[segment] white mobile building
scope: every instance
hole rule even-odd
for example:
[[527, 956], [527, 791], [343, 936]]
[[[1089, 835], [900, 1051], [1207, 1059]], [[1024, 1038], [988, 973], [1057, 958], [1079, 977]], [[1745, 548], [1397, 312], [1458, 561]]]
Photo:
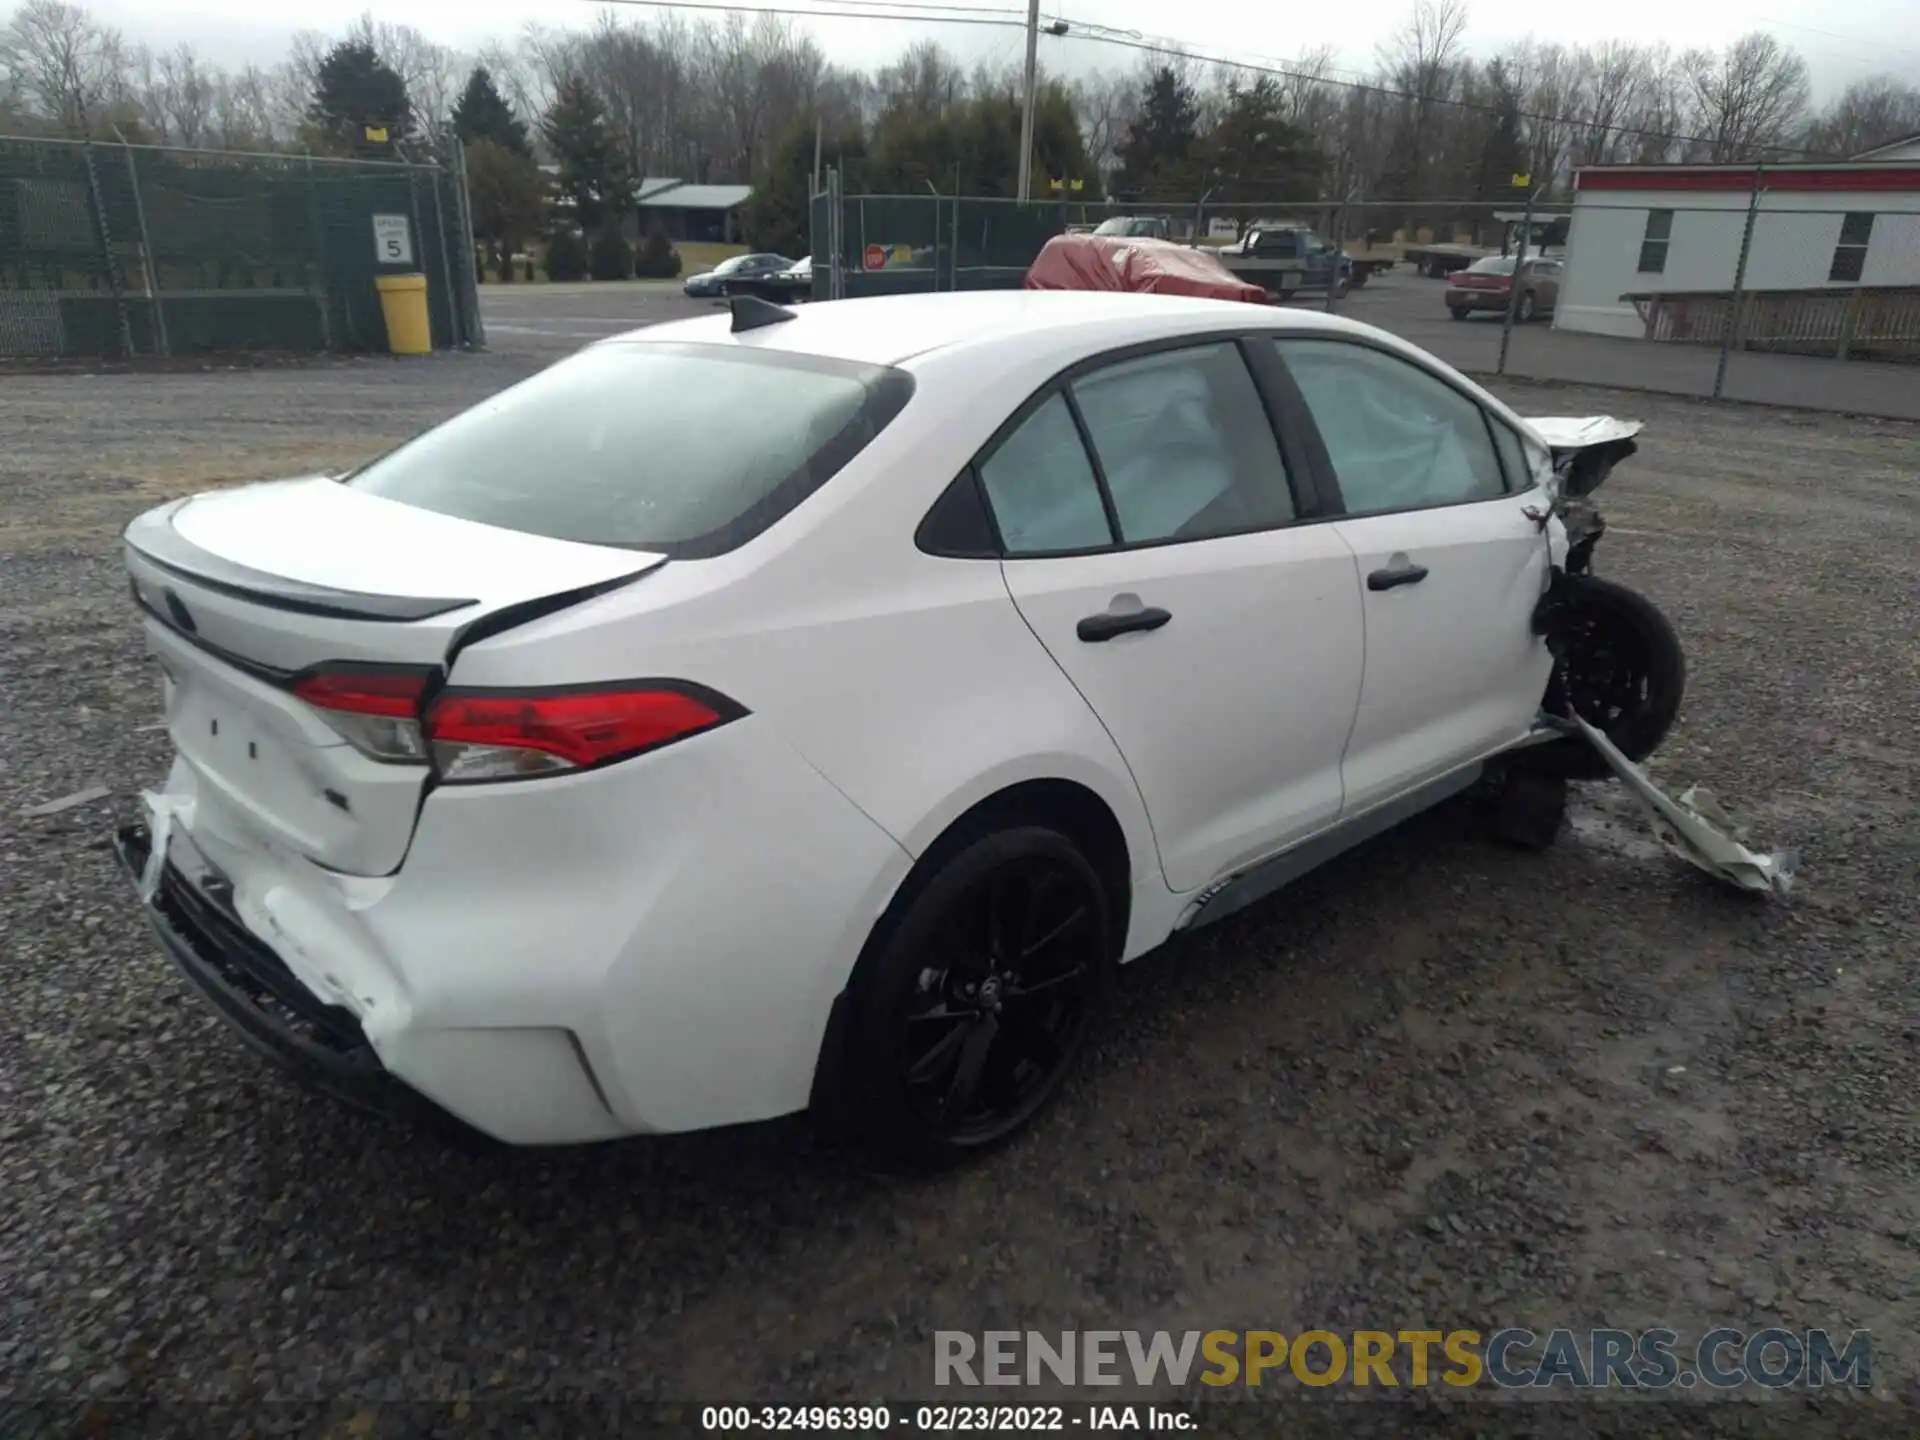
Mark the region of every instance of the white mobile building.
[[1682, 298], [1709, 304], [1732, 294], [1746, 238], [1745, 293], [1804, 296], [1815, 305], [1838, 305], [1840, 295], [1858, 292], [1883, 303], [1909, 287], [1920, 296], [1920, 156], [1825, 164], [1785, 164], [1776, 166], [1668, 165], [1581, 167], [1577, 172], [1565, 267], [1554, 321], [1556, 328], [1637, 338], [1650, 333], [1649, 316], [1677, 312]]

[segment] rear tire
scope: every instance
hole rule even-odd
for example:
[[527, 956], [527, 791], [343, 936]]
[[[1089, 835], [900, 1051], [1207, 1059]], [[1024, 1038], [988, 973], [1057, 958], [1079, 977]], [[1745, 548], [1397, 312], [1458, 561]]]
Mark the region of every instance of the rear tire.
[[[1685, 661], [1679, 638], [1664, 614], [1644, 596], [1617, 583], [1590, 575], [1566, 576], [1567, 598], [1549, 639], [1561, 648], [1542, 708], [1559, 715], [1577, 714], [1600, 730], [1628, 759], [1638, 763], [1653, 753], [1665, 739], [1677, 716], [1685, 691]], [[1579, 780], [1612, 778], [1613, 771], [1584, 737], [1567, 737], [1521, 751], [1516, 758], [1524, 767], [1549, 775]]]
[[1461, 306], [1451, 306], [1449, 308], [1452, 319], [1456, 321], [1465, 321], [1470, 313], [1469, 307]]
[[1532, 292], [1523, 291], [1519, 299], [1516, 318], [1519, 323], [1528, 323], [1535, 317], [1536, 307], [1536, 298]]
[[1025, 1127], [1051, 1099], [1070, 1070], [1098, 1009], [1114, 959], [1109, 894], [1094, 866], [1069, 838], [1043, 825], [1017, 825], [962, 842], [928, 872], [911, 880], [862, 956], [847, 994], [848, 1014], [827, 1126], [885, 1161], [918, 1169], [943, 1168], [1004, 1142]]

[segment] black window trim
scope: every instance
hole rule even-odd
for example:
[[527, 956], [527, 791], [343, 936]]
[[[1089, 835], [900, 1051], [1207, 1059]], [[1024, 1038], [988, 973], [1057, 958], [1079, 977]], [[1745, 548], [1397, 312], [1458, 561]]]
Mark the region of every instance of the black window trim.
[[[1334, 519], [1312, 471], [1309, 452], [1289, 432], [1291, 416], [1276, 380], [1276, 362], [1267, 357], [1272, 345], [1261, 343], [1286, 332], [1236, 326], [1130, 343], [1077, 360], [1053, 375], [1024, 400], [977, 451], [955, 483], [970, 474], [998, 546], [996, 556], [986, 557], [929, 548], [922, 540], [925, 519], [916, 530], [916, 542], [924, 552], [942, 558], [967, 559], [993, 558], [1004, 562], [1085, 557], [1207, 542], [1290, 529]], [[1099, 456], [1071, 388], [1074, 382], [1100, 370], [1148, 355], [1224, 344], [1233, 344], [1247, 369], [1275, 439], [1295, 513], [1291, 520], [1194, 537], [1171, 536], [1132, 542], [1121, 539], [1117, 515]], [[1010, 553], [985, 488], [981, 470], [1021, 426], [1056, 394], [1064, 398], [1100, 493], [1109, 528], [1109, 542], [1103, 545]]]
[[[1349, 511], [1323, 438], [1281, 349], [1286, 342], [1301, 341], [1344, 344], [1394, 358], [1447, 388], [1472, 405], [1488, 427], [1498, 419], [1487, 406], [1460, 383], [1393, 348], [1364, 336], [1277, 331], [1269, 333], [1270, 345], [1297, 410], [1303, 438], [1308, 446], [1320, 493], [1332, 498], [1333, 512], [1326, 518], [1340, 520], [1361, 520], [1506, 502], [1540, 487], [1534, 481], [1515, 491], [1498, 443], [1489, 427], [1487, 438], [1505, 487], [1499, 496], [1472, 497], [1461, 500], [1357, 512]], [[1515, 430], [1524, 445], [1527, 437]]]

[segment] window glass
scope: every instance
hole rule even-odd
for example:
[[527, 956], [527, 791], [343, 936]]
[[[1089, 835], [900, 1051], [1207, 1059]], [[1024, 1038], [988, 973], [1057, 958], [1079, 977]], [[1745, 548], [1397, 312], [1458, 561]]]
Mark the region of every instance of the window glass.
[[880, 367], [732, 347], [635, 342], [596, 345], [471, 408], [357, 471], [344, 483], [377, 495], [449, 516], [551, 538], [652, 550], [682, 557], [720, 553], [753, 537], [833, 476], [897, 414], [913, 387], [905, 373]]
[[1277, 347], [1300, 388], [1323, 439], [1350, 515], [1436, 506], [1497, 497], [1506, 492], [1501, 469], [1481, 406], [1409, 362], [1365, 346], [1331, 341], [1282, 340]]
[[1669, 245], [1674, 212], [1670, 210], [1650, 210], [1647, 215], [1646, 225], [1637, 268], [1640, 273], [1663, 273]]
[[1257, 389], [1236, 344], [1225, 342], [1156, 353], [1116, 363], [1074, 382], [1072, 387], [1112, 497], [1122, 539], [1128, 543], [1204, 538], [1285, 524], [1295, 516], [1284, 463]]
[[980, 468], [982, 480], [1007, 554], [1014, 555], [1105, 547], [1113, 542], [1094, 470], [1064, 398], [1057, 393], [1049, 397], [993, 453]]
[[1493, 433], [1497, 450], [1504, 468], [1509, 491], [1518, 492], [1534, 488], [1533, 466], [1522, 437], [1507, 424], [1488, 414], [1487, 422]]
[[1870, 242], [1874, 218], [1873, 213], [1848, 213], [1843, 218], [1839, 239], [1830, 266], [1829, 280], [1839, 282], [1858, 282], [1862, 279], [1867, 249]]

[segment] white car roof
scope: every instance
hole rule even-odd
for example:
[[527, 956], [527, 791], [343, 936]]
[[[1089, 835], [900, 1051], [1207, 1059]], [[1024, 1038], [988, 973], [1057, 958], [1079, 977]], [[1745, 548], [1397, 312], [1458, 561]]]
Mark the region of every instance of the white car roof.
[[1099, 349], [1228, 326], [1294, 333], [1382, 333], [1325, 313], [1198, 298], [1116, 292], [996, 290], [926, 293], [825, 302], [795, 307], [795, 319], [732, 334], [726, 312], [665, 323], [607, 338], [602, 344], [663, 341], [740, 345], [891, 366], [943, 349], [982, 341], [1019, 346], [1031, 353], [1086, 346]]

